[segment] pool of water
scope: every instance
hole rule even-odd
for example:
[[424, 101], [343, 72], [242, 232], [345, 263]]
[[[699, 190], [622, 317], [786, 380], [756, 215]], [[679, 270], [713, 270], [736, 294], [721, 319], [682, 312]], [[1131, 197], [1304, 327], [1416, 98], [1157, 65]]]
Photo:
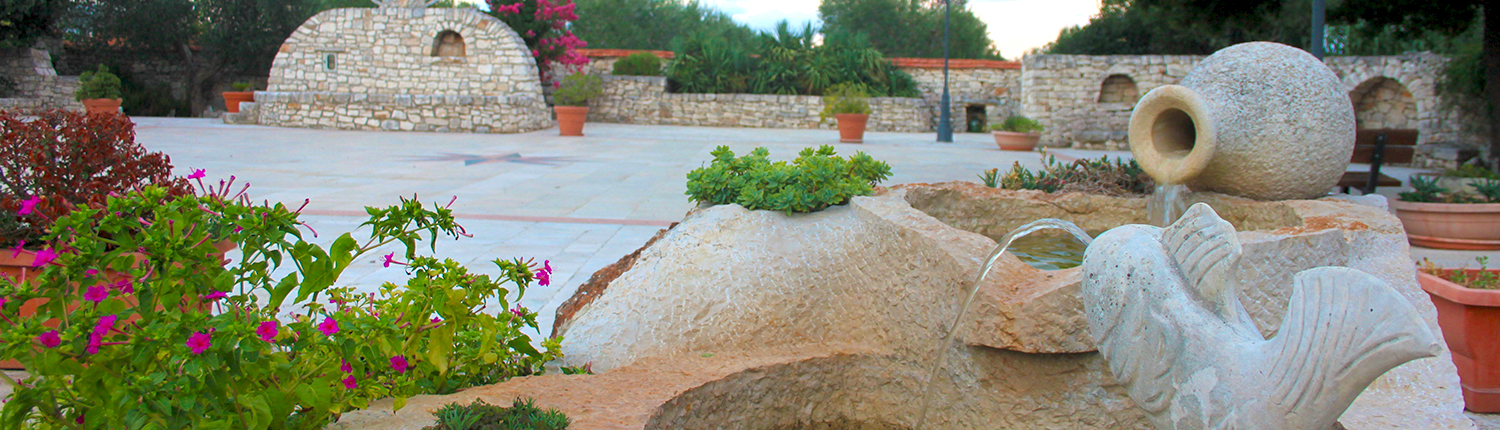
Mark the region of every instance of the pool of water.
[[[1082, 262], [1086, 246], [1065, 233], [1054, 231], [1043, 231], [1019, 238], [1013, 242], [1011, 247], [1008, 251], [1029, 265], [1041, 270], [1060, 270], [1079, 266]], [[1089, 236], [1097, 236], [1100, 232], [1091, 231]]]

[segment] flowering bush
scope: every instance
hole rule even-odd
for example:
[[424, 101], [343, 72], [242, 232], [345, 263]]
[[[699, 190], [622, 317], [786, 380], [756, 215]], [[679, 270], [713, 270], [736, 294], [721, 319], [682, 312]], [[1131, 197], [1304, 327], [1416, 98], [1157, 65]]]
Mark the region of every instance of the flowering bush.
[[[510, 305], [506, 282], [515, 286], [517, 300], [533, 280], [548, 283], [550, 264], [536, 271], [524, 260], [498, 261], [499, 278], [470, 273], [454, 261], [416, 255], [417, 243], [430, 237], [434, 250], [439, 234], [456, 238], [465, 234], [446, 207], [426, 207], [412, 199], [386, 209], [368, 208], [370, 236], [361, 242], [346, 232], [326, 248], [304, 241], [296, 212], [280, 204], [249, 206], [243, 188], [232, 196], [233, 178], [198, 194], [176, 196], [154, 186], [109, 199], [103, 208], [80, 207], [56, 221], [36, 262], [41, 274], [29, 282], [0, 277], [0, 359], [16, 359], [26, 366], [29, 378], [10, 382], [16, 389], [0, 411], [0, 428], [322, 428], [347, 410], [366, 407], [371, 399], [393, 396], [399, 409], [412, 394], [451, 392], [459, 388], [542, 372], [542, 364], [557, 357], [555, 338], [541, 342], [546, 352], [535, 350], [521, 328], [536, 328], [535, 313]], [[407, 265], [412, 277], [404, 286], [385, 284], [378, 294], [355, 294], [350, 288], [332, 287], [353, 261], [385, 244], [401, 244], [405, 252], [385, 255], [386, 264]], [[237, 264], [224, 267], [213, 245], [221, 239], [235, 244], [243, 253]], [[18, 316], [18, 308], [25, 302], [42, 303], [33, 316]]]
[[488, 0], [491, 14], [504, 22], [521, 36], [538, 65], [543, 85], [555, 85], [561, 77], [550, 70], [552, 62], [577, 68], [588, 64], [588, 59], [575, 50], [588, 44], [574, 35], [568, 28], [568, 24], [579, 19], [575, 12], [576, 5], [570, 0], [559, 0], [555, 3], [548, 0]]
[[176, 194], [190, 193], [189, 182], [171, 175], [170, 157], [158, 152], [150, 152], [134, 141], [133, 121], [123, 115], [94, 115], [51, 109], [28, 121], [17, 112], [0, 112], [0, 171], [0, 246], [11, 247], [23, 242], [38, 244], [51, 220], [64, 216], [77, 204], [101, 208], [109, 193], [154, 184], [169, 187]]

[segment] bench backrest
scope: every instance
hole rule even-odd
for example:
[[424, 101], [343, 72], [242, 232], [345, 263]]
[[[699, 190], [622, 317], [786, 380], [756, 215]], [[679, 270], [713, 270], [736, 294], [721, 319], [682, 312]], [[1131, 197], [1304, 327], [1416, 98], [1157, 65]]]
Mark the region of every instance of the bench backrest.
[[1356, 134], [1356, 145], [1350, 161], [1354, 163], [1370, 163], [1375, 150], [1376, 138], [1382, 133], [1386, 135], [1383, 163], [1409, 163], [1413, 160], [1419, 131], [1407, 129], [1357, 129]]

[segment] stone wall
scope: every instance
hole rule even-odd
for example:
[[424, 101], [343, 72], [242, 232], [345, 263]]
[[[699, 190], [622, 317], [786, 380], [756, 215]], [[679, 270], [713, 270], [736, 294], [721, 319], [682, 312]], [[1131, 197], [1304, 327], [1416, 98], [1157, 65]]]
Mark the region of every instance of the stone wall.
[[[949, 69], [950, 107], [951, 123], [955, 133], [967, 132], [967, 111], [970, 106], [982, 109], [980, 130], [990, 124], [998, 124], [1007, 117], [1017, 113], [1016, 96], [1021, 93], [1021, 68], [1019, 63], [977, 60], [951, 60]], [[923, 99], [928, 105], [933, 121], [926, 130], [935, 130], [940, 113], [943, 73], [940, 59], [934, 62], [927, 59], [895, 59], [899, 69], [911, 75], [917, 83]]]
[[552, 123], [550, 111], [545, 104], [535, 62], [518, 35], [502, 22], [475, 9], [351, 8], [325, 11], [309, 19], [288, 38], [276, 56], [268, 81], [268, 91], [257, 93], [257, 123], [270, 125], [346, 129], [441, 131], [522, 132], [549, 127]]
[[[736, 94], [679, 94], [666, 92], [666, 77], [615, 76], [605, 75], [605, 95], [590, 101], [589, 121], [654, 125], [672, 125], [773, 128], [834, 128], [831, 118], [827, 123], [821, 122], [819, 116], [824, 107], [821, 96], [805, 96]], [[931, 129], [931, 114], [924, 100], [913, 98], [869, 98], [872, 112], [867, 131], [923, 132]]]
[[1122, 149], [1128, 146], [1127, 130], [1135, 99], [1126, 100], [1118, 95], [1102, 96], [1112, 91], [1122, 91], [1126, 82], [1133, 83], [1138, 95], [1142, 95], [1159, 86], [1178, 83], [1202, 57], [1188, 56], [1111, 56], [1033, 55], [1024, 59], [1020, 85], [1025, 89], [1021, 96], [1019, 113], [1037, 120], [1046, 128], [1041, 141], [1043, 146], [1106, 149]]
[[0, 99], [0, 109], [30, 112], [52, 109], [83, 110], [82, 104], [75, 100], [75, 93], [80, 86], [77, 76], [59, 76], [53, 67], [50, 54], [46, 50], [27, 48], [18, 49], [0, 50], [0, 75], [15, 84], [14, 93]]

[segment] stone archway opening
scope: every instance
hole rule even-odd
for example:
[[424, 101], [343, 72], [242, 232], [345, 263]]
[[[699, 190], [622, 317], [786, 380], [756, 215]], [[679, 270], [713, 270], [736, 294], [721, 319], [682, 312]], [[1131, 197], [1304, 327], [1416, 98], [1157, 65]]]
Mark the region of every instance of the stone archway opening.
[[1416, 129], [1418, 112], [1412, 94], [1408, 88], [1395, 79], [1379, 76], [1365, 81], [1349, 93], [1355, 111], [1357, 129]]
[[1137, 102], [1140, 96], [1138, 88], [1134, 80], [1125, 74], [1115, 74], [1109, 76], [1102, 82], [1097, 103], [1122, 103], [1133, 104]]
[[451, 30], [445, 30], [437, 34], [434, 39], [431, 56], [438, 57], [462, 57], [466, 56], [466, 47], [463, 37], [458, 32]]

